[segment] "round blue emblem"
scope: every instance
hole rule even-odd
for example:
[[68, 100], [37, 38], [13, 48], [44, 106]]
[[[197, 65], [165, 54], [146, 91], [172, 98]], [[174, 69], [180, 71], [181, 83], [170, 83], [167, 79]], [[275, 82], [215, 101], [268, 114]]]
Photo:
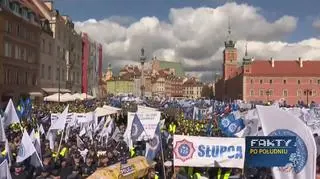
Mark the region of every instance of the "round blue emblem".
[[294, 170], [294, 172], [298, 174], [299, 173], [302, 171], [305, 166], [307, 162], [308, 156], [308, 151], [306, 145], [301, 137], [296, 134], [295, 132], [285, 129], [279, 129], [270, 133], [269, 136], [295, 136], [296, 138], [296, 153], [290, 156], [290, 160], [292, 163]]
[[131, 133], [132, 137], [133, 135], [135, 138], [138, 133], [137, 127], [138, 129], [137, 124], [132, 124]]
[[225, 118], [224, 117], [221, 121], [222, 126], [226, 128], [227, 127], [231, 124], [230, 123], [229, 119]]
[[233, 123], [231, 123], [228, 127], [230, 133], [235, 133], [238, 127], [237, 124]]
[[178, 149], [179, 154], [184, 157], [188, 156], [190, 152], [190, 147], [186, 144], [182, 144]]
[[23, 157], [25, 156], [25, 150], [23, 145], [21, 144], [19, 148], [18, 155], [18, 156]]

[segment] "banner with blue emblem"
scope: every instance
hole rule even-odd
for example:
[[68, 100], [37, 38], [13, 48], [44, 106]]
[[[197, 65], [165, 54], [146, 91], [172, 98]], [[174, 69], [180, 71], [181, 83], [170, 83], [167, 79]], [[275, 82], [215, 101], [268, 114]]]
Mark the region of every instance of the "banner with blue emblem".
[[173, 150], [174, 156], [174, 166], [202, 167], [214, 167], [237, 168], [244, 168], [245, 150], [245, 138], [234, 138], [212, 137], [184, 136], [182, 135], [174, 135], [174, 146]]
[[282, 167], [294, 162], [292, 160], [295, 154], [296, 150], [296, 136], [247, 136], [246, 139], [246, 155], [245, 162], [246, 166], [253, 167]]
[[261, 106], [257, 105], [258, 116], [259, 116], [263, 130], [264, 135], [269, 136], [292, 136], [296, 137], [296, 151], [294, 155], [290, 156], [290, 163], [283, 167], [272, 167], [273, 177], [276, 179], [285, 179], [300, 178], [307, 179], [316, 178], [316, 164], [317, 154], [315, 141], [312, 133], [310, 129], [306, 126], [302, 120], [286, 111], [282, 110], [273, 106]]

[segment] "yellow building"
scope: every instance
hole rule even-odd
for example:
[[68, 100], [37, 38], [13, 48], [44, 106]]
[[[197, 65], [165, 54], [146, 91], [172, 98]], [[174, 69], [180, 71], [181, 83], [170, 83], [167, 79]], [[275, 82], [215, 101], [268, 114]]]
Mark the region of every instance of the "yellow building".
[[126, 94], [133, 93], [134, 89], [134, 84], [133, 80], [120, 77], [114, 77], [110, 80], [108, 80], [106, 81], [106, 85], [105, 87], [108, 94], [118, 95], [119, 94]]
[[186, 98], [193, 99], [197, 99], [201, 97], [201, 95], [203, 84], [197, 79], [193, 77], [191, 78], [190, 78], [186, 80], [185, 81], [183, 85], [184, 89], [184, 97]]

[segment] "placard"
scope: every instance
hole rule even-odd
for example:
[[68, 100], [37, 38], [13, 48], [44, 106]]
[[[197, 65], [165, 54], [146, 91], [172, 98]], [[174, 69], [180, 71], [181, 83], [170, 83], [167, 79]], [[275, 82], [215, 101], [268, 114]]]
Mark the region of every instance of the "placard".
[[174, 166], [202, 167], [213, 167], [236, 168], [244, 168], [245, 150], [245, 139], [243, 138], [208, 137], [188, 136], [178, 135], [174, 135], [174, 150], [173, 148], [174, 156]]
[[247, 136], [246, 139], [246, 157], [245, 162], [247, 166], [254, 167], [282, 167], [287, 165], [293, 162], [292, 160], [295, 156], [296, 148], [296, 137], [292, 136]]

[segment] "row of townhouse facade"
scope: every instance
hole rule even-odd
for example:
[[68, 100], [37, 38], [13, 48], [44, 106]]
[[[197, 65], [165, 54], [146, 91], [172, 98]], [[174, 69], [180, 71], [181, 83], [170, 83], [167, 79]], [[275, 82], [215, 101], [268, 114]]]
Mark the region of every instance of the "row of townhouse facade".
[[[1, 73], [0, 84], [0, 94], [1, 104], [6, 103], [10, 98], [17, 99], [23, 95], [40, 96], [58, 92], [87, 92], [92, 94], [94, 90], [92, 90], [102, 76], [102, 46], [89, 39], [87, 33], [77, 33], [74, 28], [74, 24], [68, 15], [62, 15], [55, 9], [53, 1], [29, 0], [12, 1], [10, 0], [0, 0], [0, 24], [4, 24], [0, 29], [0, 69]], [[84, 71], [83, 66], [88, 68]]]
[[[164, 97], [181, 98], [191, 98], [196, 99], [201, 97], [201, 93], [203, 84], [197, 79], [193, 77], [189, 78], [184, 77], [175, 75], [172, 69], [161, 69], [157, 71], [156, 70], [150, 71], [146, 70], [144, 75], [145, 79], [145, 95], [149, 97], [154, 96]], [[140, 96], [141, 92], [141, 71], [138, 66], [127, 65], [120, 70], [119, 76], [113, 76], [112, 70], [110, 65], [104, 79], [106, 85], [105, 86], [107, 93], [116, 95], [123, 94], [132, 94], [136, 96]]]

